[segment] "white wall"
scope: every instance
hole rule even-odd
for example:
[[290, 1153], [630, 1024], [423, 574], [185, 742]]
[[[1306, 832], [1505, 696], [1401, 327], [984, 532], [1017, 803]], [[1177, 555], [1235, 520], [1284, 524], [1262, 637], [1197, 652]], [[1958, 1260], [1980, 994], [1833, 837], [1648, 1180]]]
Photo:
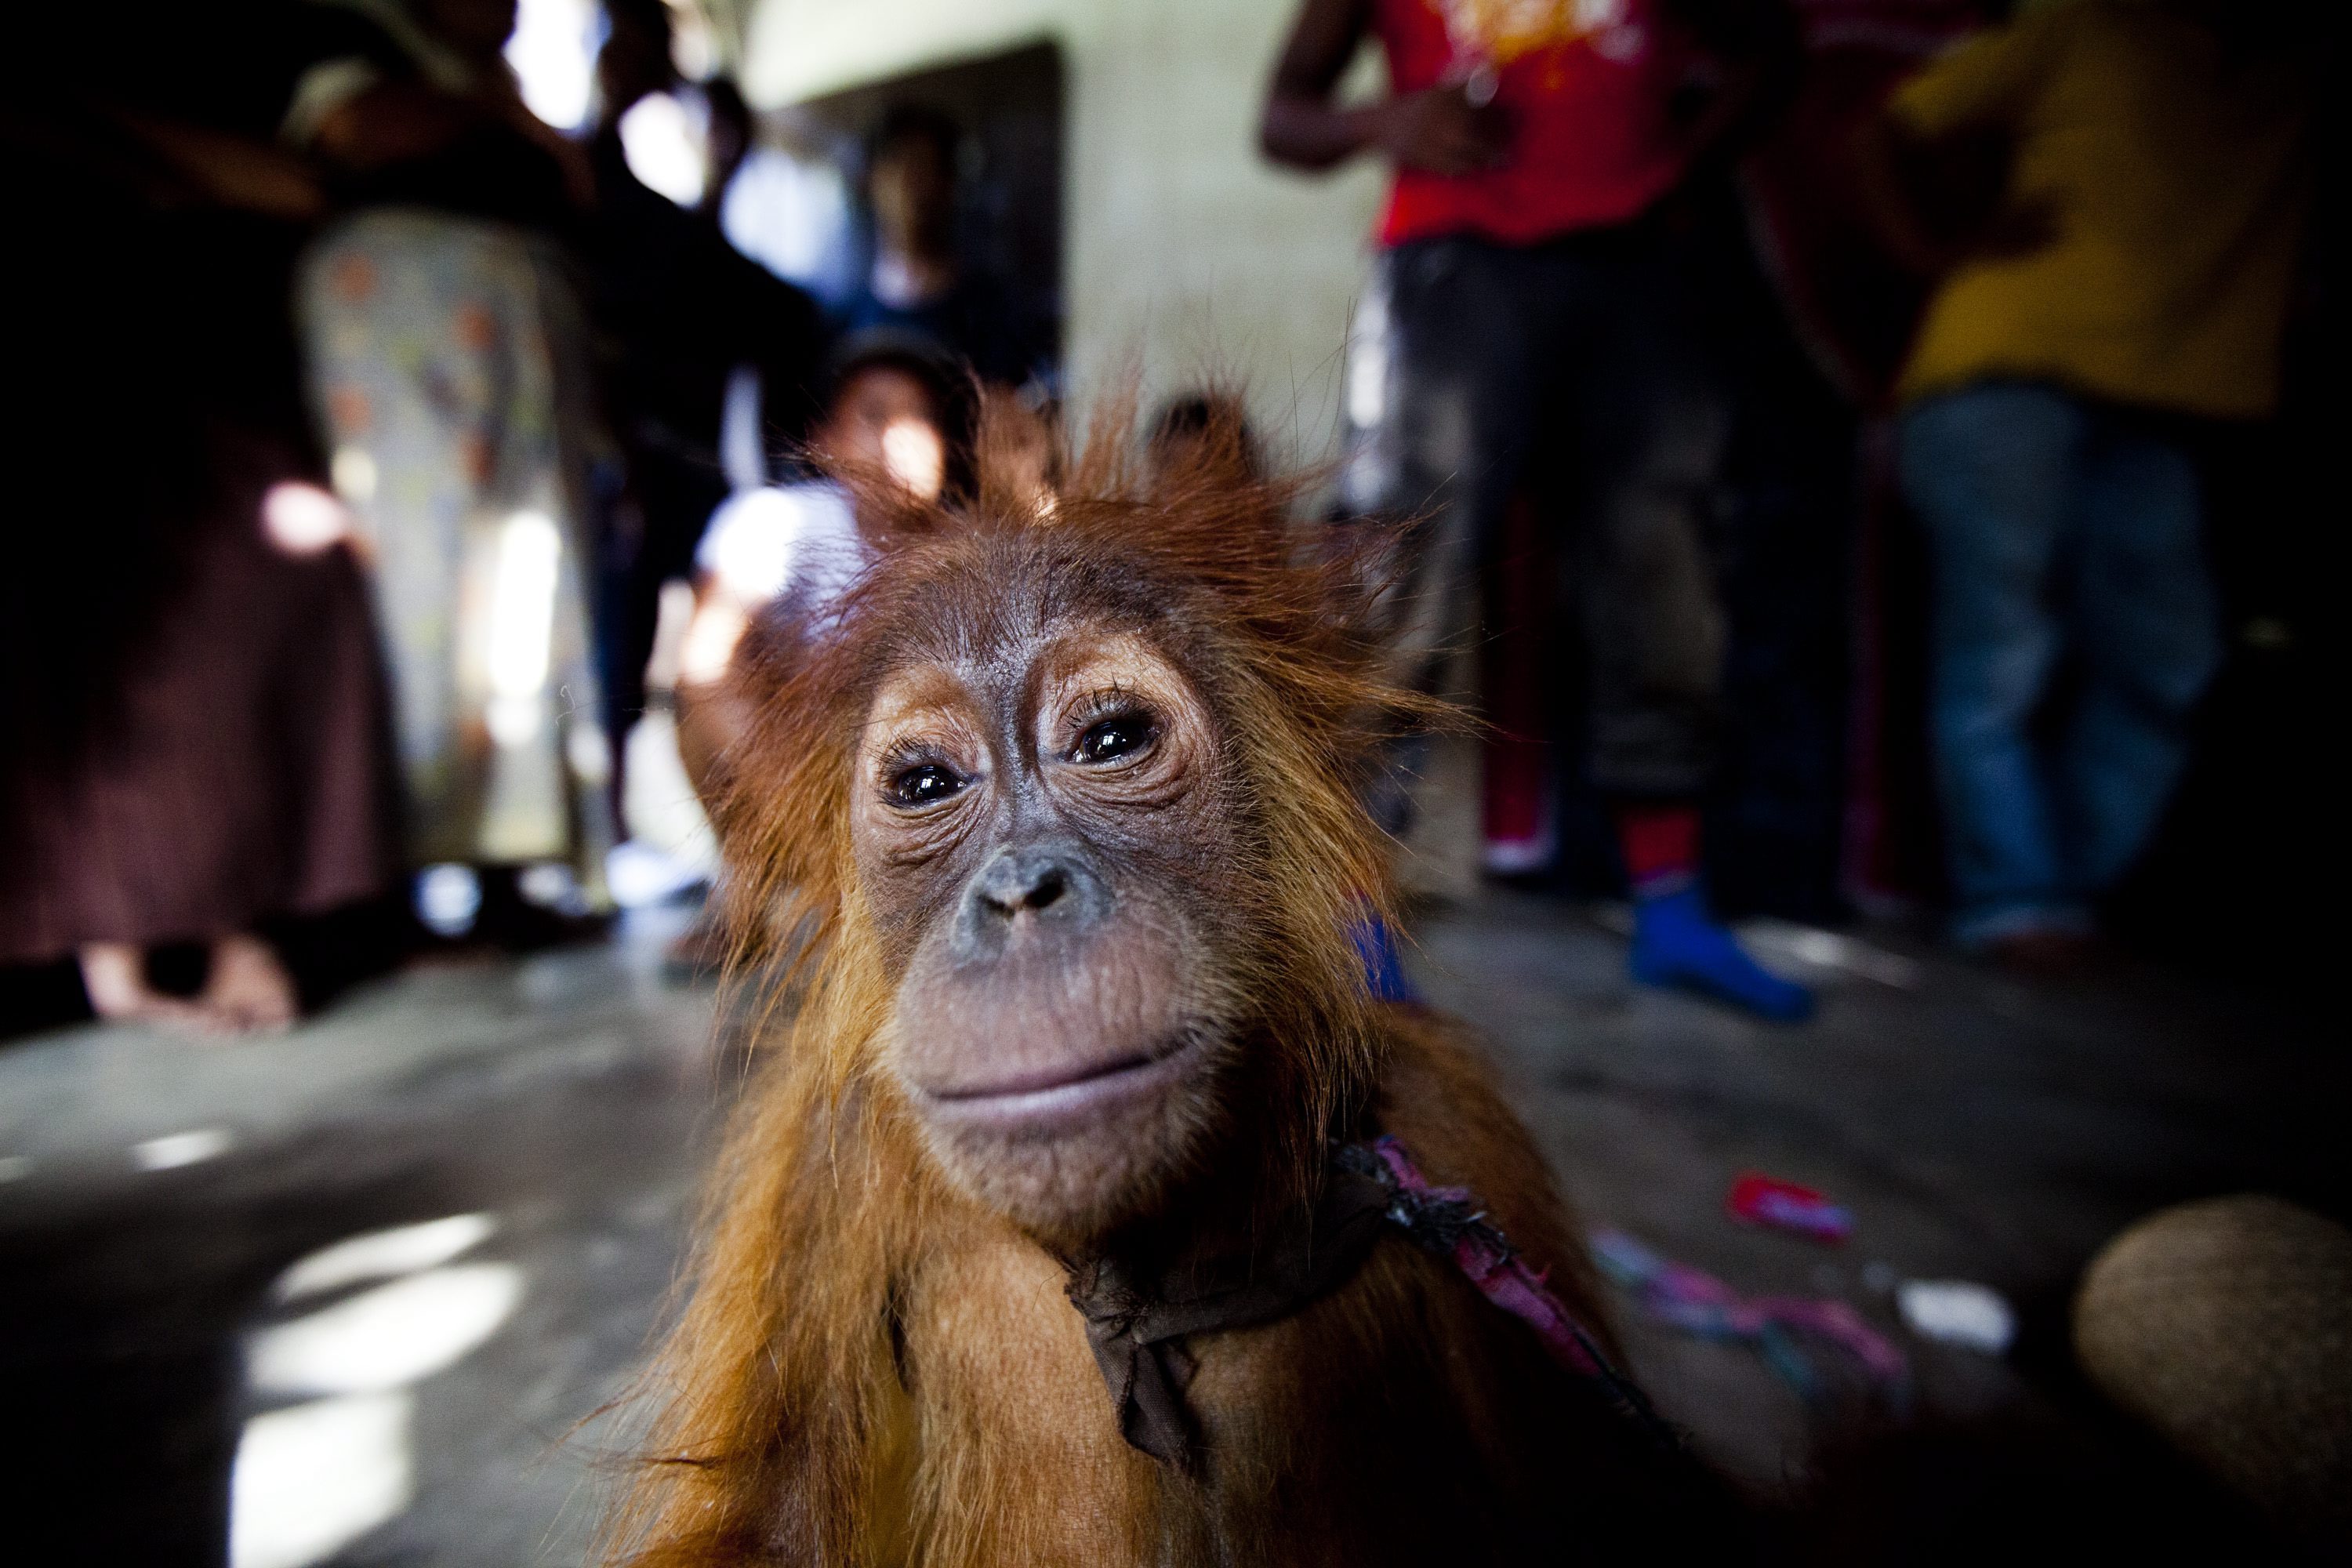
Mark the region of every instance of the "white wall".
[[764, 108], [1046, 37], [1061, 45], [1068, 78], [1065, 210], [1068, 358], [1075, 402], [1115, 384], [1130, 365], [1141, 369], [1148, 398], [1220, 372], [1244, 384], [1276, 448], [1312, 459], [1328, 453], [1337, 424], [1338, 372], [1348, 310], [1362, 279], [1383, 176], [1370, 164], [1317, 181], [1272, 171], [1254, 149], [1258, 97], [1291, 8], [1290, 0], [757, 0], [748, 32], [744, 80], [751, 102]]

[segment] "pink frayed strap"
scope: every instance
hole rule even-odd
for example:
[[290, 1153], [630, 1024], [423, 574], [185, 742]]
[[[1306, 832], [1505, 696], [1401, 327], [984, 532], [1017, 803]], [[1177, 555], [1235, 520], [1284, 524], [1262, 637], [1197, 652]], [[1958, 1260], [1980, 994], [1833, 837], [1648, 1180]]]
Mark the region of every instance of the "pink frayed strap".
[[1529, 1325], [1558, 1365], [1597, 1388], [1608, 1403], [1671, 1447], [1680, 1442], [1635, 1386], [1621, 1375], [1548, 1284], [1548, 1271], [1532, 1268], [1483, 1213], [1468, 1188], [1432, 1186], [1398, 1139], [1383, 1135], [1340, 1151], [1343, 1165], [1381, 1180], [1393, 1195], [1386, 1216], [1425, 1249], [1450, 1257], [1461, 1272], [1496, 1306]]
[[[1495, 1231], [1475, 1223], [1453, 1239], [1450, 1253], [1457, 1267], [1496, 1306], [1530, 1324], [1554, 1357], [1563, 1367], [1582, 1376], [1599, 1376], [1604, 1368], [1589, 1341], [1548, 1286], [1548, 1272], [1531, 1268]], [[1474, 1201], [1467, 1188], [1433, 1188], [1396, 1139], [1382, 1135], [1371, 1144], [1401, 1189], [1412, 1194], [1471, 1209]]]

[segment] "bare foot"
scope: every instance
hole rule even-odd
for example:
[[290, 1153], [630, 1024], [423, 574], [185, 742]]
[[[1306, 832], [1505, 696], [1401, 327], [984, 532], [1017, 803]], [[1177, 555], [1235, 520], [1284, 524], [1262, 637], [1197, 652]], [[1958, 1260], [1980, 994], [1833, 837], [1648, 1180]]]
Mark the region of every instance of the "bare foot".
[[191, 1033], [210, 1033], [214, 1026], [206, 1011], [197, 1004], [155, 990], [146, 979], [144, 950], [133, 943], [97, 942], [82, 945], [78, 955], [85, 989], [95, 1015], [110, 1022], [148, 1022]]
[[278, 1032], [289, 1027], [299, 1016], [299, 1004], [293, 981], [272, 947], [259, 937], [246, 932], [217, 939], [212, 945], [208, 977], [196, 1004], [221, 1031], [232, 1033]]

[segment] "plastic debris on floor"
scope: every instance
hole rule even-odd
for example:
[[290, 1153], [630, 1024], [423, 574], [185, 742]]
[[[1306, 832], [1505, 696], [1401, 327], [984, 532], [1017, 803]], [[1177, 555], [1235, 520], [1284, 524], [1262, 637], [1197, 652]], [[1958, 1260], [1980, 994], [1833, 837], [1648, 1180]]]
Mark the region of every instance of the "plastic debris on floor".
[[2005, 1299], [1989, 1287], [1965, 1280], [1906, 1280], [1895, 1289], [1896, 1305], [1906, 1328], [1924, 1338], [1997, 1355], [2004, 1353], [2015, 1339], [2016, 1316]]
[[1828, 1401], [1834, 1381], [1814, 1358], [1826, 1349], [1860, 1370], [1879, 1395], [1898, 1411], [1908, 1405], [1910, 1371], [1905, 1353], [1844, 1301], [1831, 1299], [1780, 1296], [1745, 1297], [1715, 1276], [1661, 1257], [1624, 1232], [1601, 1228], [1587, 1238], [1596, 1265], [1612, 1282], [1633, 1296], [1647, 1318], [1698, 1338], [1754, 1345], [1771, 1370], [1811, 1404]]
[[1843, 1244], [1852, 1234], [1853, 1223], [1851, 1212], [1812, 1189], [1752, 1172], [1737, 1177], [1726, 1198], [1727, 1213], [1743, 1223], [1787, 1232], [1832, 1246]]

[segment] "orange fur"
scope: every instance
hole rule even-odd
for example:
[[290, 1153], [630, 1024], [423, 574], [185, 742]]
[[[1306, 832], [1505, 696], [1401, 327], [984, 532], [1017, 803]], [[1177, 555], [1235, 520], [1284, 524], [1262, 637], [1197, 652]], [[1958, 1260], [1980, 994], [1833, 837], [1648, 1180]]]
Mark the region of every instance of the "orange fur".
[[[964, 580], [1002, 594], [1084, 593], [1090, 571], [1140, 575], [1175, 608], [1179, 660], [1215, 706], [1245, 803], [1234, 853], [1248, 858], [1255, 951], [1227, 981], [1251, 1000], [1276, 1113], [1264, 1148], [1221, 1148], [1219, 1173], [1286, 1202], [1315, 1181], [1326, 1139], [1372, 1116], [1412, 1145], [1433, 1180], [1472, 1183], [1535, 1260], [1573, 1270], [1571, 1233], [1539, 1157], [1470, 1056], [1433, 1022], [1368, 1001], [1347, 926], [1390, 897], [1382, 842], [1354, 800], [1366, 721], [1395, 708], [1370, 677], [1374, 648], [1352, 606], [1355, 563], [1304, 548], [1286, 524], [1296, 490], [1214, 458], [1147, 482], [1130, 463], [1123, 418], [1064, 460], [1057, 504], [1042, 513], [994, 458], [1035, 437], [1000, 407], [983, 424], [977, 500], [958, 514], [882, 515], [898, 542], [824, 646], [804, 658], [754, 639], [740, 664], [742, 693], [760, 716], [720, 815], [745, 965], [774, 972], [796, 1012], [772, 1036], [718, 1170], [692, 1296], [655, 1374], [662, 1408], [638, 1483], [616, 1514], [614, 1559], [643, 1565], [738, 1563], [957, 1564], [1464, 1561], [1457, 1527], [1514, 1541], [1538, 1528], [1547, 1478], [1529, 1468], [1565, 1453], [1617, 1474], [1613, 1430], [1559, 1415], [1561, 1382], [1532, 1339], [1438, 1260], [1387, 1241], [1351, 1283], [1282, 1322], [1203, 1338], [1191, 1393], [1213, 1461], [1197, 1478], [1167, 1469], [1125, 1445], [1054, 1255], [950, 1189], [933, 1171], [874, 1048], [893, 1006], [846, 842], [851, 750], [871, 694], [891, 669], [912, 584]], [[1592, 1297], [1573, 1271], [1554, 1277], [1585, 1310]]]

